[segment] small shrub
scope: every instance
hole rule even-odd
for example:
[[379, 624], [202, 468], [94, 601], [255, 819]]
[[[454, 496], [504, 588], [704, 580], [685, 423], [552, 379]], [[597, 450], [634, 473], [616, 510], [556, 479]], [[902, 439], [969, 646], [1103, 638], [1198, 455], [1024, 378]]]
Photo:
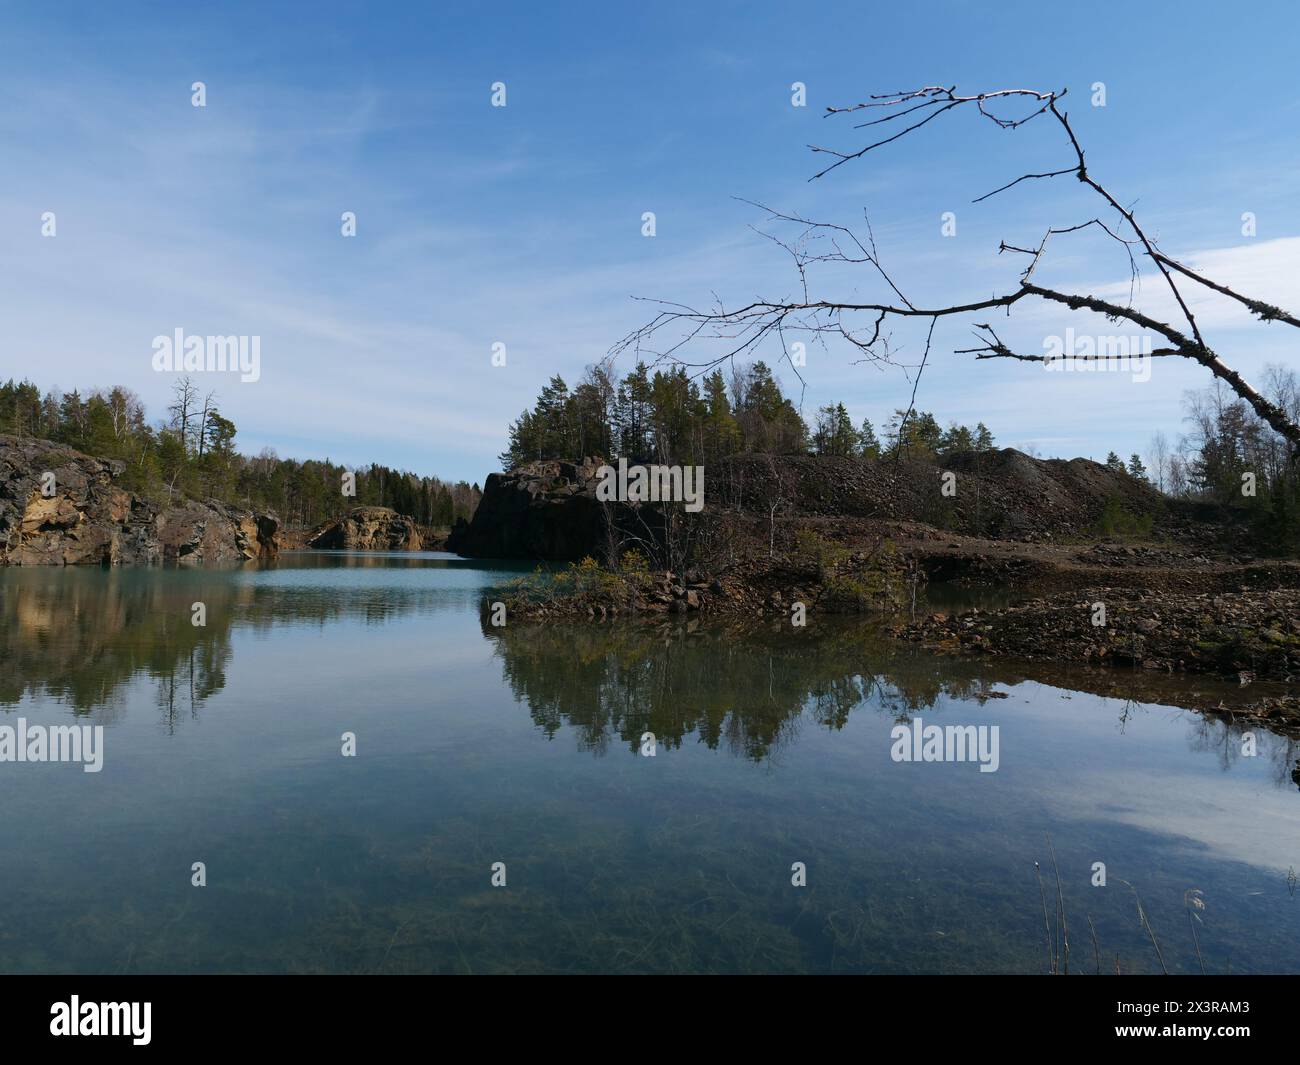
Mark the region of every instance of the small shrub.
[[823, 587], [825, 598], [831, 606], [854, 610], [876, 609], [901, 603], [904, 585], [903, 564], [896, 547], [892, 541], [885, 541], [875, 553], [862, 561], [854, 561], [848, 550], [810, 530], [799, 530], [795, 537], [795, 548], [800, 558], [816, 575]]
[[1153, 530], [1155, 518], [1154, 514], [1135, 515], [1126, 509], [1118, 496], [1111, 496], [1106, 502], [1095, 526], [1096, 533], [1102, 537], [1144, 539], [1149, 538]]
[[647, 558], [633, 549], [622, 556], [616, 569], [608, 569], [589, 556], [559, 572], [539, 568], [531, 574], [510, 581], [500, 590], [507, 607], [563, 603], [568, 606], [629, 605], [637, 594], [649, 588], [653, 582]]

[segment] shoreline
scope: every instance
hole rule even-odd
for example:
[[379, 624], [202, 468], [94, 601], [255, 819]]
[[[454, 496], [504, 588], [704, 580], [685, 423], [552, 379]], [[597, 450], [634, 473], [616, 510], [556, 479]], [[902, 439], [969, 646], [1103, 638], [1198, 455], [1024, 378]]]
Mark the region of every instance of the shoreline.
[[881, 625], [895, 644], [942, 655], [1013, 662], [1038, 669], [1085, 669], [1120, 675], [1227, 681], [1243, 691], [1243, 699], [1197, 703], [1200, 711], [1231, 705], [1234, 719], [1300, 732], [1300, 696], [1285, 689], [1300, 678], [1300, 565], [1289, 561], [1239, 559], [1187, 545], [1096, 541], [1050, 544], [978, 540], [911, 524], [876, 528], [868, 538], [836, 545], [822, 537], [823, 557], [810, 557], [807, 538], [789, 538], [771, 558], [748, 553], [717, 574], [702, 570], [652, 571], [642, 566], [606, 568], [588, 560], [551, 573], [541, 572], [498, 585], [481, 602], [484, 618], [500, 603], [510, 621], [630, 622], [644, 624], [677, 622], [777, 624], [786, 631], [822, 618], [858, 616]]
[[[614, 647], [630, 636], [652, 636], [660, 642], [728, 641], [742, 637], [750, 642], [770, 640], [774, 649], [788, 649], [792, 639], [811, 654], [828, 645], [854, 649], [861, 657], [861, 671], [888, 678], [905, 672], [920, 656], [938, 656], [949, 680], [964, 677], [984, 688], [997, 683], [1015, 686], [1028, 680], [1065, 693], [1082, 692], [1133, 704], [1168, 706], [1198, 714], [1238, 731], [1256, 727], [1300, 742], [1300, 695], [1282, 680], [1256, 679], [1247, 684], [1221, 674], [1149, 670], [1116, 661], [1073, 659], [1021, 658], [1011, 652], [967, 654], [937, 651], [918, 641], [899, 638], [889, 617], [879, 616], [811, 615], [806, 627], [795, 629], [775, 616], [639, 614], [598, 619], [596, 624], [579, 624], [576, 636], [560, 636], [551, 619], [527, 618], [494, 627], [489, 610], [479, 615], [484, 634], [495, 640], [581, 639], [587, 654], [607, 640]], [[1004, 694], [988, 691], [980, 699], [1003, 699]], [[1300, 786], [1299, 763], [1293, 777]]]

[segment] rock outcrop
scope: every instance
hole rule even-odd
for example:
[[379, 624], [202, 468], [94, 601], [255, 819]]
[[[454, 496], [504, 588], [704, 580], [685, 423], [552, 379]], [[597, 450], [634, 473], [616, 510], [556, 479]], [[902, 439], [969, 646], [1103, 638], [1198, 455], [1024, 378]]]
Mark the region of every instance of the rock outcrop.
[[342, 517], [330, 521], [312, 532], [306, 540], [306, 547], [313, 549], [417, 551], [422, 549], [422, 539], [414, 521], [387, 507], [364, 506], [355, 508]]
[[243, 561], [274, 558], [278, 553], [279, 520], [271, 514], [255, 514], [219, 501], [212, 500], [204, 503], [189, 500], [183, 505], [164, 509], [158, 515], [156, 526], [164, 561], [185, 561], [194, 556], [196, 561]]
[[256, 515], [224, 503], [187, 500], [169, 507], [137, 496], [114, 483], [126, 467], [121, 461], [96, 459], [51, 441], [0, 435], [0, 565], [46, 565], [188, 563], [226, 563], [273, 558], [278, 551], [279, 519], [269, 514]]
[[[507, 473], [491, 473], [485, 482], [483, 495], [470, 523], [459, 519], [447, 540], [447, 550], [471, 557], [573, 561], [598, 554], [608, 538], [606, 519], [596, 498], [597, 471], [604, 459], [588, 458], [579, 463], [546, 460], [528, 463]], [[612, 507], [611, 519], [624, 517], [612, 512], [627, 508]]]

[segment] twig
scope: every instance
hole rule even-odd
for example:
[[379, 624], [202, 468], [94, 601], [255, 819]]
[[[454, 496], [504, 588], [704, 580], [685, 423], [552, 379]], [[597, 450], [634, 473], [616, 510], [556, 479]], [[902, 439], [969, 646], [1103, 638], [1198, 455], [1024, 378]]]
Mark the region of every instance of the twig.
[[1034, 866], [1040, 889], [1040, 898], [1042, 905], [1044, 920], [1049, 963], [1049, 973], [1056, 974], [1057, 970], [1054, 943], [1046, 902], [1045, 892], [1039, 864], [1036, 860]]
[[1054, 847], [1051, 840], [1050, 833], [1047, 833], [1047, 840], [1052, 859], [1056, 877], [1059, 919], [1061, 924], [1063, 944], [1063, 974], [1068, 975], [1069, 944], [1068, 935], [1068, 930], [1063, 899], [1062, 885]]

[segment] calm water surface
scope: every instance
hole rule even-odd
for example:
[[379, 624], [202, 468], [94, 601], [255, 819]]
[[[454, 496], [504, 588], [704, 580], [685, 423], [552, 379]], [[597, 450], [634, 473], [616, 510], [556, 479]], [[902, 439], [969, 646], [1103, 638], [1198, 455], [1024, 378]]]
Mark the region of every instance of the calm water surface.
[[[1155, 971], [1160, 965], [1136, 911], [1139, 896], [1171, 972], [1199, 970], [1185, 892], [1202, 891], [1195, 927], [1207, 971], [1300, 972], [1300, 794], [1290, 776], [1299, 753], [1289, 741], [1260, 731], [1257, 757], [1241, 757], [1241, 734], [1186, 710], [1023, 679], [1010, 665], [936, 658], [886, 644], [868, 624], [811, 620], [807, 629], [564, 625], [491, 627], [479, 621], [480, 592], [509, 573], [446, 555], [287, 554], [275, 568], [232, 570], [0, 570], [0, 722], [105, 725], [104, 770], [92, 775], [70, 764], [0, 764], [0, 969], [7, 972], [828, 971], [863, 972], [1044, 972], [1048, 962], [1036, 861], [1055, 896], [1054, 845], [1076, 971]], [[918, 716], [926, 723], [1000, 726], [1000, 769], [983, 775], [974, 764], [898, 764], [890, 759], [890, 728]], [[656, 758], [638, 754], [643, 732], [658, 736]], [[207, 887], [190, 886], [193, 862], [206, 863]], [[357, 756], [341, 757], [342, 733], [356, 733]], [[792, 863], [806, 864], [807, 887], [791, 886]], [[506, 863], [506, 887], [490, 885], [494, 862]], [[195, 601], [207, 604], [206, 627], [190, 624]], [[1093, 886], [1095, 862], [1105, 863], [1106, 887]]]

